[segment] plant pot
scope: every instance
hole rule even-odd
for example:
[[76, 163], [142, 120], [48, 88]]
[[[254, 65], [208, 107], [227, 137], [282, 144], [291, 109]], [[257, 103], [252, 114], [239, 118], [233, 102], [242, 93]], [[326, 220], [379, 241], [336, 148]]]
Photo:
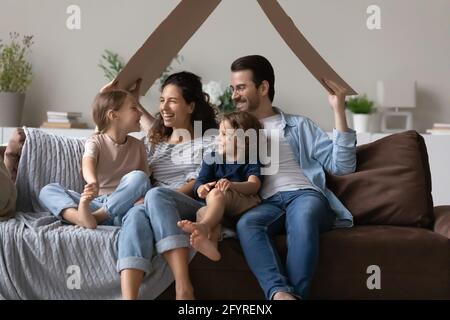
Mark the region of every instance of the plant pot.
[[369, 114], [353, 114], [353, 129], [358, 133], [365, 133], [369, 132], [371, 119], [371, 115]]
[[19, 127], [21, 124], [22, 112], [24, 104], [25, 98], [25, 94], [10, 92], [0, 92], [0, 127]]

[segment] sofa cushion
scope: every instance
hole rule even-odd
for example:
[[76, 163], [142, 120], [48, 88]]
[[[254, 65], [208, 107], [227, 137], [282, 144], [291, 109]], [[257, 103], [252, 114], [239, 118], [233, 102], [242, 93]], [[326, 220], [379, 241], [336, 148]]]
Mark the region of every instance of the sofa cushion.
[[433, 222], [433, 205], [431, 191], [431, 178], [427, 152], [423, 137], [415, 131], [407, 131], [388, 136], [368, 144], [362, 145], [357, 148], [357, 168], [355, 173], [342, 176], [327, 175], [327, 185], [340, 199], [353, 215], [355, 224], [364, 225], [371, 225], [369, 224], [426, 227], [430, 227]]

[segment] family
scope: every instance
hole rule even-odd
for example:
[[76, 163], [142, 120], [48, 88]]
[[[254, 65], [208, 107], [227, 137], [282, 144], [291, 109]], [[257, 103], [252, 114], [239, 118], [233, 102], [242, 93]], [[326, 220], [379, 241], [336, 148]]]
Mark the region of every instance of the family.
[[[121, 225], [118, 241], [117, 269], [120, 274], [122, 299], [137, 299], [144, 275], [152, 271], [151, 260], [154, 254], [162, 255], [170, 267], [175, 280], [176, 299], [195, 299], [194, 288], [189, 275], [189, 253], [192, 248], [214, 261], [221, 260], [218, 243], [221, 239], [221, 226], [224, 218], [232, 217], [237, 220], [237, 234], [247, 262], [258, 281], [267, 299], [290, 300], [307, 298], [311, 282], [318, 259], [320, 234], [335, 227], [351, 227], [353, 223], [352, 215], [326, 186], [325, 172], [342, 175], [354, 172], [356, 167], [356, 132], [348, 128], [345, 115], [345, 89], [331, 81], [325, 81], [334, 93], [328, 97], [335, 119], [332, 139], [309, 118], [285, 113], [272, 105], [275, 93], [275, 77], [273, 67], [267, 59], [257, 54], [236, 59], [231, 66], [230, 86], [237, 111], [224, 115], [218, 124], [215, 110], [202, 88], [201, 77], [189, 72], [181, 72], [170, 75], [161, 86], [159, 113], [154, 117], [139, 104], [139, 81], [128, 91], [117, 89], [114, 82], [105, 86], [95, 98], [92, 109], [93, 119], [97, 127], [96, 133], [86, 141], [82, 164], [82, 174], [86, 182], [83, 192], [79, 194], [57, 183], [48, 184], [40, 192], [39, 199], [49, 212], [69, 223], [92, 229], [100, 225]], [[249, 152], [251, 140], [237, 133], [248, 130], [265, 131], [268, 139], [277, 139], [278, 155], [270, 159], [278, 169], [275, 174], [264, 174], [264, 165], [259, 160], [251, 161]], [[272, 236], [285, 232], [288, 250], [286, 261], [281, 261], [274, 247]], [[141, 130], [146, 133], [145, 143], [127, 134]], [[201, 123], [201, 137], [193, 135], [195, 123]], [[211, 129], [218, 129], [217, 137], [206, 134]]]

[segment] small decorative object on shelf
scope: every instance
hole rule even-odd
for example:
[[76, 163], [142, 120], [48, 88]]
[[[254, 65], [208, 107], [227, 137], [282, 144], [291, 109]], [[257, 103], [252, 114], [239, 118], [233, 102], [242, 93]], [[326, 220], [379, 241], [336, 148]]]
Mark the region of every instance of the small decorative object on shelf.
[[68, 129], [73, 128], [82, 129], [87, 128], [86, 123], [79, 122], [83, 114], [79, 112], [67, 112], [47, 111], [47, 121], [42, 124], [40, 128], [66, 128]]
[[[390, 80], [377, 81], [377, 103], [378, 107], [381, 112], [381, 131], [387, 133], [393, 133], [413, 129], [413, 113], [402, 109], [410, 109], [416, 107], [416, 81], [408, 79], [388, 79]], [[395, 119], [400, 120], [404, 119], [404, 126], [397, 125], [393, 127], [388, 125], [389, 119]]]
[[350, 98], [346, 103], [347, 108], [352, 112], [353, 116], [353, 127], [356, 132], [360, 133], [364, 133], [369, 132], [370, 125], [371, 119], [371, 114], [376, 110], [373, 106], [374, 102], [367, 99], [366, 95], [362, 95], [364, 96], [359, 96]]
[[449, 124], [445, 123], [435, 123], [432, 129], [427, 129], [426, 132], [427, 133], [435, 135], [450, 135], [450, 122]]

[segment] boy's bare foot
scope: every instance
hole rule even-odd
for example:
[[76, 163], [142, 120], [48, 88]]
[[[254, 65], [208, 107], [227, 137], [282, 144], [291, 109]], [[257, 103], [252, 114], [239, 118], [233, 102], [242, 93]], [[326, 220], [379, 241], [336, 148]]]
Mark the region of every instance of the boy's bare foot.
[[97, 222], [94, 216], [93, 216], [89, 207], [91, 200], [85, 197], [81, 197], [79, 204], [78, 211], [78, 222], [77, 224], [85, 228], [91, 229], [95, 229], [97, 226]]
[[185, 232], [191, 234], [195, 229], [195, 223], [189, 220], [182, 220], [177, 222], [177, 226]]
[[276, 292], [273, 297], [273, 300], [297, 300], [294, 296], [289, 293], [285, 292], [278, 291], [280, 292]]
[[217, 248], [217, 242], [211, 241], [208, 237], [208, 233], [205, 226], [201, 224], [197, 224], [196, 227], [197, 227], [192, 233], [190, 237], [190, 243], [193, 248], [204, 255], [208, 258], [213, 261], [218, 261], [221, 259], [221, 255]]

